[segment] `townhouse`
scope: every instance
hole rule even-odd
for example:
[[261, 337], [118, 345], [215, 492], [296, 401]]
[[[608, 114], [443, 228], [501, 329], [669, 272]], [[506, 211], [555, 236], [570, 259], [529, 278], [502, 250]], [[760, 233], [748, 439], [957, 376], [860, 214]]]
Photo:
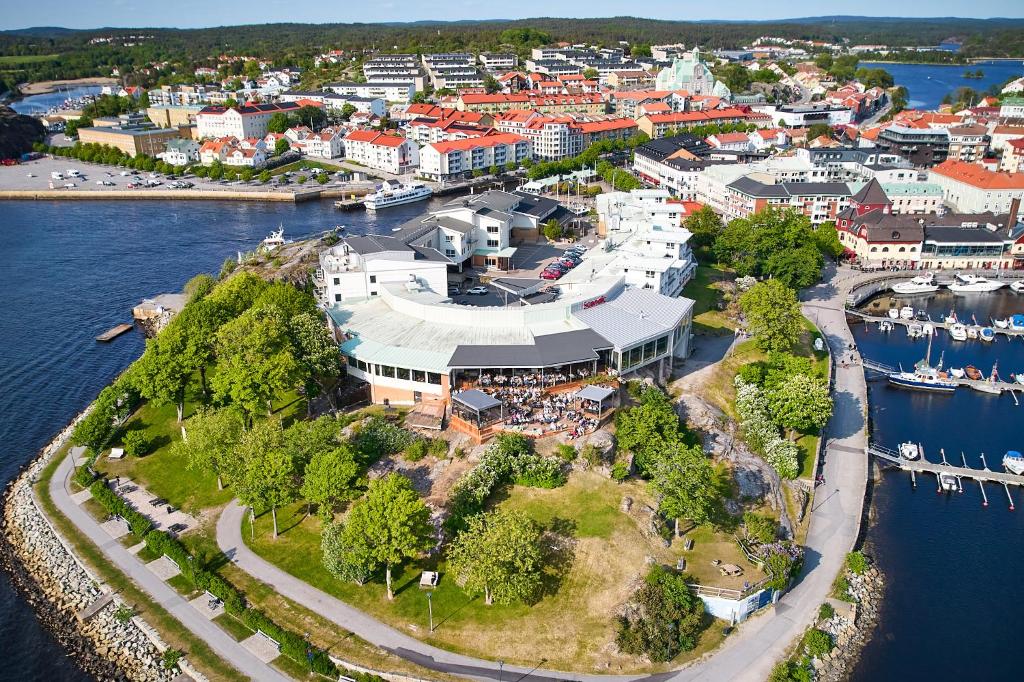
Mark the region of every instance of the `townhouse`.
[[397, 175], [413, 172], [420, 163], [420, 149], [417, 143], [407, 138], [371, 130], [356, 130], [347, 134], [343, 141], [345, 158], [374, 169]]
[[180, 138], [182, 139], [172, 139], [167, 141], [165, 151], [157, 156], [165, 162], [174, 166], [186, 166], [192, 163], [199, 161], [199, 151], [200, 145], [196, 140]]
[[501, 167], [511, 164], [517, 166], [532, 155], [530, 140], [518, 135], [509, 133], [500, 133], [481, 137], [428, 144], [420, 152], [420, 175], [429, 179], [442, 180], [463, 177], [476, 171], [485, 172], [492, 166]]
[[480, 63], [484, 69], [493, 74], [500, 73], [504, 73], [515, 69], [518, 65], [519, 61], [517, 55], [513, 53], [481, 53], [478, 57]]

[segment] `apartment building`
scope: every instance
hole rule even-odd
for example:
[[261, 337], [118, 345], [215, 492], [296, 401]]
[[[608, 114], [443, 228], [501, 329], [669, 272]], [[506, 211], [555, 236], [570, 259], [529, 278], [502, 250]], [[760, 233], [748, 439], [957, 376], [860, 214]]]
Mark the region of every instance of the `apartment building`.
[[930, 169], [928, 173], [928, 181], [941, 187], [943, 192], [943, 201], [949, 207], [960, 213], [980, 213], [985, 212], [1008, 213], [1014, 200], [1024, 199], [1024, 173], [1012, 173], [989, 170], [980, 165], [957, 161], [948, 160]]
[[574, 118], [564, 115], [558, 116], [546, 115], [536, 111], [526, 110], [514, 110], [495, 117], [495, 128], [503, 133], [513, 133], [529, 140], [533, 159], [542, 161], [557, 160], [577, 155], [583, 151], [583, 135]]
[[412, 100], [417, 89], [413, 81], [407, 82], [368, 82], [364, 83], [346, 82], [337, 82], [325, 84], [324, 88], [342, 96], [350, 96], [373, 99], [381, 99], [389, 103], [407, 104]]
[[509, 133], [501, 133], [482, 137], [429, 144], [423, 147], [420, 153], [420, 174], [428, 179], [441, 180], [463, 177], [476, 171], [486, 172], [492, 166], [502, 167], [508, 164], [518, 165], [531, 156], [531, 144], [529, 140], [521, 136]]
[[848, 207], [852, 193], [847, 183], [827, 182], [792, 182], [778, 183], [759, 179], [749, 176], [744, 176], [727, 185], [724, 200], [723, 220], [730, 220], [747, 217], [766, 208], [791, 209], [809, 218], [812, 224], [818, 225], [826, 221], [834, 220], [841, 211]]
[[976, 125], [955, 126], [947, 129], [948, 137], [948, 152], [946, 158], [971, 163], [980, 162], [985, 156], [988, 151], [990, 140], [986, 126], [975, 124]]
[[493, 74], [508, 72], [517, 68], [519, 63], [518, 56], [513, 53], [481, 53], [478, 58], [480, 63], [484, 69]]
[[346, 158], [371, 168], [398, 175], [414, 172], [420, 162], [419, 145], [407, 138], [378, 132], [371, 130], [356, 130], [347, 134], [343, 141]]
[[233, 108], [226, 108], [222, 106], [209, 106], [202, 109], [196, 116], [197, 136], [201, 138], [215, 138], [231, 136], [239, 138], [264, 137], [268, 131], [267, 126], [271, 117], [277, 113], [291, 114], [297, 112], [301, 107], [293, 101], [275, 104], [249, 104]]
[[600, 94], [561, 95], [545, 95], [531, 91], [521, 92], [513, 94], [464, 94], [459, 96], [455, 106], [460, 110], [494, 113], [505, 112], [514, 109], [533, 109], [543, 113], [553, 114], [564, 113], [577, 113], [600, 114], [605, 113], [606, 105]]
[[322, 105], [325, 110], [333, 114], [338, 114], [349, 104], [357, 111], [380, 117], [386, 116], [387, 108], [385, 100], [381, 98], [369, 98], [352, 95], [341, 95], [331, 91], [315, 91], [287, 90], [279, 95], [279, 101], [286, 102], [315, 102]]
[[118, 149], [133, 158], [141, 154], [154, 157], [164, 152], [169, 141], [188, 136], [185, 128], [159, 128], [141, 125], [115, 125], [113, 126], [97, 126], [78, 129], [78, 139], [83, 144], [96, 144], [107, 145]]
[[696, 125], [735, 123], [743, 123], [753, 120], [750, 116], [750, 112], [735, 108], [725, 108], [706, 111], [694, 111], [657, 114], [645, 114], [637, 118], [638, 129], [653, 139], [664, 137], [672, 131], [683, 130]]

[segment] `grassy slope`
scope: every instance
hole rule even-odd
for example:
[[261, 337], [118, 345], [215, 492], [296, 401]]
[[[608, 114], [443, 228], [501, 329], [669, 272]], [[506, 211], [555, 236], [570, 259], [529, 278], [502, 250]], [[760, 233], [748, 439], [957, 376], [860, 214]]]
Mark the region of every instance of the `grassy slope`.
[[719, 307], [722, 297], [722, 292], [714, 286], [715, 283], [732, 278], [732, 274], [717, 265], [702, 265], [698, 266], [694, 277], [683, 290], [682, 295], [695, 300], [694, 311], [694, 333], [700, 335], [725, 335], [731, 333], [735, 325]]

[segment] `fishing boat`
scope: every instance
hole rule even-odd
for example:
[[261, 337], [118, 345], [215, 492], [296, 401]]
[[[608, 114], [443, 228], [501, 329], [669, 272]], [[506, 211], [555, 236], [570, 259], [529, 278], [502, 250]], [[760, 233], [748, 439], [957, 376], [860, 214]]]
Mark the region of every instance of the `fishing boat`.
[[1006, 282], [991, 280], [977, 275], [957, 273], [954, 277], [954, 281], [949, 285], [949, 289], [955, 293], [974, 293], [991, 292], [1006, 286]]
[[1024, 475], [1024, 456], [1018, 451], [1011, 450], [1006, 452], [1002, 461], [1004, 468], [1011, 473], [1018, 475]]
[[942, 359], [937, 367], [930, 366], [930, 354], [932, 342], [932, 337], [928, 338], [928, 347], [925, 358], [916, 363], [913, 371], [903, 371], [901, 367], [899, 372], [892, 372], [887, 375], [888, 382], [897, 387], [909, 389], [943, 393], [952, 393], [957, 387], [957, 383], [948, 379], [941, 371]]
[[919, 459], [923, 448], [918, 444], [908, 441], [899, 445], [899, 455], [905, 459], [913, 461]]
[[1009, 285], [1010, 289], [1015, 293], [1024, 293], [1024, 281], [1015, 281]]
[[953, 323], [948, 330], [950, 335], [953, 340], [960, 341], [965, 341], [968, 337], [967, 326], [960, 323]]
[[891, 287], [892, 291], [898, 294], [906, 295], [913, 294], [932, 293], [936, 291], [940, 288], [936, 282], [933, 274], [929, 272], [923, 275], [917, 276], [908, 281], [902, 282], [895, 284]]
[[915, 311], [913, 307], [909, 306], [903, 306], [899, 312], [899, 316], [901, 319], [908, 320], [914, 319]]
[[959, 488], [957, 479], [955, 475], [948, 473], [941, 473], [939, 476], [940, 485], [943, 492], [955, 492]]
[[979, 329], [979, 338], [983, 341], [989, 343], [993, 342], [995, 338], [995, 333], [993, 329], [989, 327], [984, 327]]
[[908, 324], [907, 330], [907, 334], [909, 338], [920, 338], [923, 334], [923, 326], [919, 323], [914, 323]]
[[1015, 331], [1024, 331], [1024, 314], [1016, 314], [1009, 317], [1009, 322], [1008, 329]]
[[964, 369], [967, 378], [973, 380], [977, 381], [983, 379], [983, 374], [975, 366], [971, 365], [967, 365]]
[[366, 209], [372, 211], [384, 208], [423, 200], [428, 198], [433, 194], [433, 190], [421, 182], [403, 183], [396, 181], [386, 181], [376, 187], [376, 191], [366, 195], [364, 202]]
[[890, 332], [893, 330], [894, 326], [893, 322], [890, 320], [881, 320], [878, 324], [879, 332]]

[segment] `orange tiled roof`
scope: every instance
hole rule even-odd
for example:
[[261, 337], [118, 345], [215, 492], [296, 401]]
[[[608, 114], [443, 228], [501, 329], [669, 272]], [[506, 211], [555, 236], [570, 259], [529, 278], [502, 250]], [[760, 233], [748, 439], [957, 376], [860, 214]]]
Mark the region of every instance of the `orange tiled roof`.
[[981, 189], [996, 190], [1024, 190], [1024, 173], [1015, 173], [997, 172], [989, 170], [980, 165], [960, 161], [948, 160], [935, 166], [930, 170], [938, 174], [973, 186]]

